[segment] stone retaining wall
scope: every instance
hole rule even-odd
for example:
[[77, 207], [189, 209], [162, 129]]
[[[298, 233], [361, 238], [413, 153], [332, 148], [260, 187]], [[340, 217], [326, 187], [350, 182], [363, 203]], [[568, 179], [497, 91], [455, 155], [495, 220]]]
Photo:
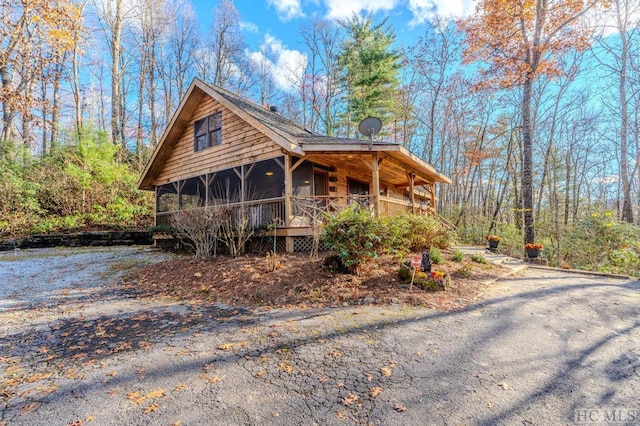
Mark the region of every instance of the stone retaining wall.
[[151, 234], [145, 231], [94, 231], [92, 232], [86, 232], [67, 234], [56, 234], [34, 235], [22, 238], [0, 241], [0, 251], [4, 251], [17, 249], [38, 248], [45, 248], [61, 246], [79, 247], [82, 246], [105, 246], [128, 245], [151, 245], [153, 242]]

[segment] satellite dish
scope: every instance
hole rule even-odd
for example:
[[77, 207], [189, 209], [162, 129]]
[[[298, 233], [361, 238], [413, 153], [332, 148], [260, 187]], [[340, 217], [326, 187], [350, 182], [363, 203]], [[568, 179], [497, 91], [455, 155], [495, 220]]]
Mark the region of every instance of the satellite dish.
[[375, 135], [379, 133], [382, 127], [382, 123], [380, 119], [376, 117], [370, 117], [361, 121], [358, 127], [359, 132], [364, 136], [368, 136], [370, 139], [371, 144]]

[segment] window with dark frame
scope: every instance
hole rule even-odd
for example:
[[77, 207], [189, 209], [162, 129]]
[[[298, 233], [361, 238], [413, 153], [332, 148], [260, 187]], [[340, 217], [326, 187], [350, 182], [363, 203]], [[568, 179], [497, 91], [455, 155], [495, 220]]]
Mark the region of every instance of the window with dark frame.
[[218, 112], [199, 120], [194, 123], [194, 151], [199, 151], [216, 145], [220, 145], [222, 141], [222, 112]]

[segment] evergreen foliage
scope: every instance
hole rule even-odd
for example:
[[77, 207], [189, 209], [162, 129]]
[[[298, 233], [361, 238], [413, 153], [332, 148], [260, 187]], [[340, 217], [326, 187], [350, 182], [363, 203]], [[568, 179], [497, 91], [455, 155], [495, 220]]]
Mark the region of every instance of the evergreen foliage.
[[387, 19], [375, 25], [372, 16], [360, 17], [355, 15], [342, 24], [347, 32], [347, 38], [343, 44], [341, 53], [339, 57], [339, 63], [343, 68], [343, 80], [346, 90], [346, 110], [348, 127], [355, 126], [366, 117], [378, 117], [384, 122], [388, 122], [396, 108], [399, 90], [399, 73], [401, 53], [393, 47], [395, 40], [395, 35], [391, 27], [387, 26]]
[[133, 227], [147, 227], [151, 224], [153, 203], [152, 194], [137, 190], [138, 171], [127, 164], [118, 161], [119, 148], [108, 141], [104, 133], [86, 132], [76, 144], [61, 146], [49, 154], [38, 158], [28, 158], [26, 162], [21, 159], [5, 157], [0, 164], [0, 235], [4, 236], [46, 232], [91, 229]]
[[431, 249], [432, 261], [434, 252], [440, 253], [437, 247], [446, 248], [454, 241], [454, 234], [432, 217], [415, 215], [407, 213], [391, 217], [373, 217], [369, 211], [358, 204], [354, 204], [342, 210], [328, 219], [323, 229], [323, 238], [327, 247], [336, 252], [345, 266], [352, 272], [357, 272], [359, 268], [381, 253], [390, 253], [402, 256], [408, 253]]

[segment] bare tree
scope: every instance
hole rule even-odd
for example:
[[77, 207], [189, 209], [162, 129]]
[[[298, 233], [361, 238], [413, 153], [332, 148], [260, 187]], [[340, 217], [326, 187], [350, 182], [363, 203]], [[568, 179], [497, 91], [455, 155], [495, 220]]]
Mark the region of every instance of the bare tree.
[[620, 150], [619, 171], [622, 190], [622, 198], [621, 219], [630, 223], [634, 223], [633, 202], [631, 191], [631, 176], [629, 162], [629, 132], [630, 128], [629, 113], [629, 96], [628, 91], [629, 85], [628, 76], [631, 66], [631, 55], [632, 43], [638, 35], [638, 22], [633, 21], [640, 12], [640, 5], [636, 1], [626, 0], [612, 0], [609, 14], [615, 21], [614, 29], [618, 34], [614, 42], [611, 38], [602, 36], [598, 38], [599, 45], [614, 61], [603, 61], [596, 56], [601, 66], [608, 70], [610, 74], [615, 76], [617, 83], [619, 130], [619, 140]]
[[44, 0], [24, 1], [0, 1], [0, 55], [0, 100], [3, 109], [2, 124], [0, 131], [0, 140], [14, 140], [16, 135], [15, 119], [18, 114], [22, 117], [22, 135], [24, 147], [29, 148], [30, 138], [30, 129], [33, 117], [33, 109], [47, 100], [34, 94], [36, 83], [41, 83], [44, 77], [48, 83], [54, 75], [45, 74], [44, 69], [52, 63], [60, 62], [59, 58], [67, 51], [71, 50], [77, 41], [70, 28], [77, 19], [77, 8], [70, 2], [63, 0], [53, 3]]
[[200, 36], [198, 32], [198, 23], [190, 3], [180, 2], [166, 2], [164, 8], [169, 26], [167, 37], [161, 45], [159, 54], [154, 65], [161, 81], [163, 102], [164, 107], [162, 121], [158, 126], [162, 127], [168, 123], [179, 99], [185, 94], [189, 84], [194, 75], [196, 52], [200, 44]]
[[221, 87], [230, 88], [233, 78], [239, 71], [236, 59], [245, 55], [245, 44], [240, 27], [240, 15], [231, 0], [221, 0], [214, 9], [214, 21], [212, 27], [210, 38], [210, 49], [213, 54], [212, 73], [213, 73], [211, 82]]
[[416, 108], [419, 113], [419, 119], [424, 125], [426, 134], [421, 155], [428, 162], [433, 162], [437, 132], [436, 123], [440, 110], [441, 98], [446, 87], [447, 79], [452, 74], [452, 68], [461, 62], [461, 51], [458, 40], [457, 31], [453, 24], [437, 16], [432, 26], [428, 28], [417, 44], [409, 50], [416, 52], [412, 60], [412, 66], [421, 78], [421, 86], [420, 108]]
[[312, 123], [319, 122], [323, 124], [319, 129], [312, 125], [311, 130], [323, 132], [329, 136], [333, 136], [336, 126], [336, 118], [340, 88], [340, 68], [338, 61], [340, 47], [344, 34], [341, 27], [330, 21], [322, 20], [302, 28], [302, 36], [306, 46], [310, 53], [309, 65], [310, 83], [310, 103], [312, 117], [316, 116], [319, 120], [311, 119]]
[[122, 68], [122, 39], [125, 22], [129, 20], [134, 10], [133, 6], [125, 5], [125, 0], [93, 0], [96, 13], [100, 24], [109, 50], [111, 62], [111, 116], [110, 123], [112, 142], [117, 145], [124, 145], [126, 141], [123, 139], [124, 129], [124, 118], [125, 114], [122, 90], [124, 70]]

